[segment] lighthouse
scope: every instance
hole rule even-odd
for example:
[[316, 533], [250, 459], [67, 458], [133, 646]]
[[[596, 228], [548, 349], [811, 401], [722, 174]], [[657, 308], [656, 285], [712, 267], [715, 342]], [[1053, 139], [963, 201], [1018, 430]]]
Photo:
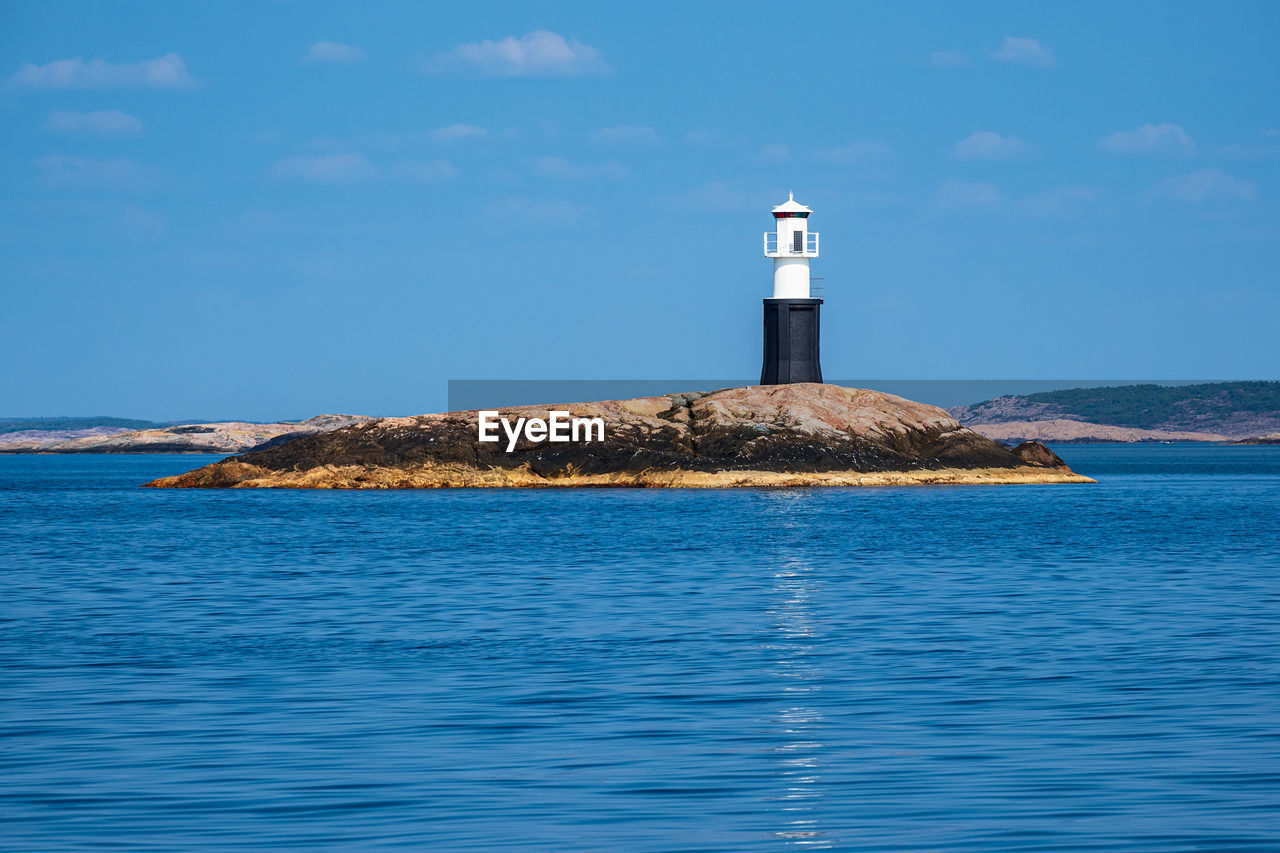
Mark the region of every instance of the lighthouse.
[[812, 210], [796, 201], [790, 192], [788, 201], [772, 209], [776, 230], [764, 233], [764, 255], [774, 260], [773, 297], [764, 299], [764, 355], [760, 385], [772, 385], [805, 382], [822, 382], [819, 354], [819, 318], [822, 299], [812, 297], [809, 262], [819, 254], [819, 235], [806, 227]]

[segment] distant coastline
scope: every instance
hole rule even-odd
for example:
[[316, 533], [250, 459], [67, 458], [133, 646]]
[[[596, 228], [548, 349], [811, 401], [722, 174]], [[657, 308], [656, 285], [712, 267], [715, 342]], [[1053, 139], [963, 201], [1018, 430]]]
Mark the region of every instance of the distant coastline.
[[1172, 386], [1145, 384], [1060, 390], [1027, 395], [1001, 397], [968, 406], [951, 407], [947, 411], [971, 429], [1000, 441], [1038, 441], [1054, 443], [1145, 442], [1231, 442], [1280, 432], [1280, 382], [1248, 381]]
[[330, 414], [317, 416], [303, 421], [267, 423], [230, 422], [160, 426], [132, 430], [108, 425], [66, 430], [61, 429], [40, 431], [26, 430], [0, 434], [0, 453], [94, 454], [107, 453], [234, 453], [267, 446], [297, 437], [331, 430], [370, 419], [364, 416]]

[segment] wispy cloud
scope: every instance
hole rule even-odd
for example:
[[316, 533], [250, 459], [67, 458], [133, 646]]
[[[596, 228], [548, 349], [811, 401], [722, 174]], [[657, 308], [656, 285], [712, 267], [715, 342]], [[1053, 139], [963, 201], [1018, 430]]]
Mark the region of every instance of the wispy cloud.
[[420, 141], [422, 137], [389, 132], [376, 131], [344, 137], [321, 137], [309, 141], [307, 145], [310, 149], [344, 153], [356, 149], [384, 152], [398, 150], [416, 141]]
[[935, 50], [930, 53], [928, 59], [930, 65], [936, 68], [954, 69], [967, 67], [971, 64], [968, 55], [962, 52], [953, 50]]
[[1017, 201], [1017, 211], [1033, 216], [1050, 216], [1075, 212], [1100, 196], [1101, 192], [1096, 188], [1080, 186], [1066, 186], [1052, 188], [1033, 196]]
[[1102, 190], [1086, 186], [1056, 186], [1022, 198], [1012, 197], [997, 186], [989, 182], [979, 181], [972, 182], [953, 179], [944, 183], [935, 194], [934, 203], [940, 208], [957, 211], [984, 211], [1019, 214], [1030, 217], [1045, 217], [1078, 215], [1089, 209], [1089, 205], [1102, 197]]
[[126, 205], [119, 213], [115, 225], [123, 232], [132, 237], [139, 238], [156, 238], [165, 236], [169, 230], [170, 224], [168, 218], [160, 214], [153, 213], [133, 205]]
[[433, 72], [468, 71], [491, 77], [570, 76], [607, 73], [611, 70], [597, 48], [549, 31], [537, 30], [519, 37], [511, 36], [495, 41], [490, 40], [461, 44], [449, 51], [440, 53], [425, 65], [425, 70]]
[[447, 142], [471, 138], [481, 138], [487, 135], [488, 131], [482, 127], [459, 123], [455, 123], [429, 132], [429, 138], [437, 142]]
[[1153, 186], [1145, 196], [1146, 200], [1165, 200], [1194, 203], [1229, 200], [1255, 200], [1258, 196], [1258, 189], [1254, 183], [1227, 174], [1222, 169], [1214, 167], [1167, 179]]
[[164, 175], [161, 170], [144, 166], [129, 158], [95, 158], [67, 155], [51, 154], [37, 159], [35, 163], [44, 184], [53, 189], [68, 190], [140, 192], [152, 189], [164, 183]]
[[1280, 155], [1280, 131], [1272, 129], [1265, 129], [1260, 131], [1254, 140], [1241, 143], [1229, 143], [1216, 146], [1214, 150], [1220, 156], [1237, 159], [1252, 159], [1271, 156]]
[[321, 41], [311, 45], [304, 58], [304, 62], [341, 64], [359, 62], [365, 58], [364, 52], [360, 47], [329, 41]]
[[50, 114], [46, 123], [46, 128], [55, 132], [69, 134], [78, 134], [108, 137], [138, 137], [144, 134], [143, 122], [137, 117], [119, 110], [103, 110], [90, 112], [72, 111], [55, 111]]
[[111, 63], [101, 59], [85, 61], [79, 57], [54, 61], [45, 65], [25, 64], [10, 78], [14, 86], [28, 88], [61, 89], [125, 88], [190, 89], [197, 83], [188, 72], [179, 54], [171, 53], [158, 58], [134, 63]]
[[92, 229], [96, 232], [115, 238], [148, 241], [163, 237], [168, 233], [170, 226], [169, 220], [164, 216], [146, 209], [133, 202], [116, 197], [94, 196], [70, 196], [48, 201], [44, 209], [57, 214], [64, 224], [75, 223], [77, 228]]
[[851, 164], [867, 162], [887, 157], [891, 152], [889, 146], [879, 142], [864, 141], [853, 143], [849, 145], [822, 149], [817, 152], [819, 159], [838, 164]]
[[1191, 157], [1197, 153], [1197, 146], [1180, 125], [1168, 123], [1158, 124], [1147, 123], [1131, 131], [1119, 131], [1103, 137], [1098, 144], [1101, 149], [1116, 154], [1159, 154]]
[[731, 137], [717, 130], [699, 129], [688, 133], [682, 138], [687, 144], [704, 149], [724, 149], [735, 147], [739, 142], [738, 138]]
[[994, 131], [975, 131], [968, 137], [956, 143], [953, 149], [953, 157], [962, 160], [985, 159], [990, 160], [1006, 159], [1021, 153], [1025, 146], [1019, 138], [1002, 136]]
[[944, 183], [937, 193], [936, 200], [940, 206], [948, 208], [991, 208], [1003, 205], [1007, 202], [1007, 198], [1003, 192], [993, 184], [986, 182], [969, 182], [952, 179]]
[[376, 176], [377, 170], [363, 155], [350, 153], [310, 157], [302, 156], [287, 157], [276, 162], [270, 169], [273, 176], [280, 179], [300, 181], [310, 183], [351, 183]]
[[1056, 66], [1056, 60], [1052, 50], [1034, 39], [1022, 37], [1005, 37], [999, 48], [990, 54], [991, 58], [996, 61], [1027, 66], [1043, 68], [1051, 68]]
[[396, 167], [396, 173], [411, 179], [426, 182], [431, 182], [450, 179], [456, 177], [459, 173], [458, 169], [446, 160], [437, 159], [435, 160], [409, 161], [402, 163]]
[[533, 171], [540, 177], [576, 180], [602, 178], [624, 178], [628, 173], [626, 167], [619, 163], [611, 161], [599, 164], [578, 164], [557, 156], [537, 157], [533, 162]]
[[590, 133], [590, 140], [595, 143], [612, 144], [654, 145], [661, 144], [661, 137], [652, 127], [637, 125], [618, 125], [613, 127], [596, 129]]
[[764, 146], [757, 154], [755, 159], [760, 162], [770, 163], [771, 162], [782, 162], [788, 160], [791, 155], [790, 149], [787, 145], [779, 143], [773, 143]]
[[583, 207], [571, 201], [562, 200], [537, 199], [525, 197], [513, 197], [500, 200], [488, 206], [486, 213], [490, 218], [503, 222], [524, 226], [551, 226], [578, 221], [584, 212]]
[[779, 194], [756, 189], [746, 189], [739, 184], [723, 181], [714, 181], [681, 193], [674, 200], [677, 204], [694, 209], [718, 212], [737, 212], [766, 209], [778, 203], [769, 200]]

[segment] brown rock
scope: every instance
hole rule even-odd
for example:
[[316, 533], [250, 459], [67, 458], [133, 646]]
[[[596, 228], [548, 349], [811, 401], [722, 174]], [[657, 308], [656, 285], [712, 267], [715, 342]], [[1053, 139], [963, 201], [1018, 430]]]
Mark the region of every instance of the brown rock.
[[1037, 441], [1029, 441], [1021, 444], [1013, 449], [1013, 453], [1027, 465], [1046, 468], [1065, 468], [1066, 464], [1059, 456], [1046, 446]]

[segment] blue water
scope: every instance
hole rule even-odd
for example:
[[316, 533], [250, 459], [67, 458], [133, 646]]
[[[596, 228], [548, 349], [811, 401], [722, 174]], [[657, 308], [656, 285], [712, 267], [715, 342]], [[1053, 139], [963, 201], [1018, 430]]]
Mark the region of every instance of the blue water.
[[203, 492], [142, 490], [136, 484], [208, 461], [190, 456], [0, 457], [0, 847], [15, 850], [441, 849], [446, 850], [1280, 850], [1280, 447], [1072, 446], [1058, 451], [1099, 485], [784, 491]]

